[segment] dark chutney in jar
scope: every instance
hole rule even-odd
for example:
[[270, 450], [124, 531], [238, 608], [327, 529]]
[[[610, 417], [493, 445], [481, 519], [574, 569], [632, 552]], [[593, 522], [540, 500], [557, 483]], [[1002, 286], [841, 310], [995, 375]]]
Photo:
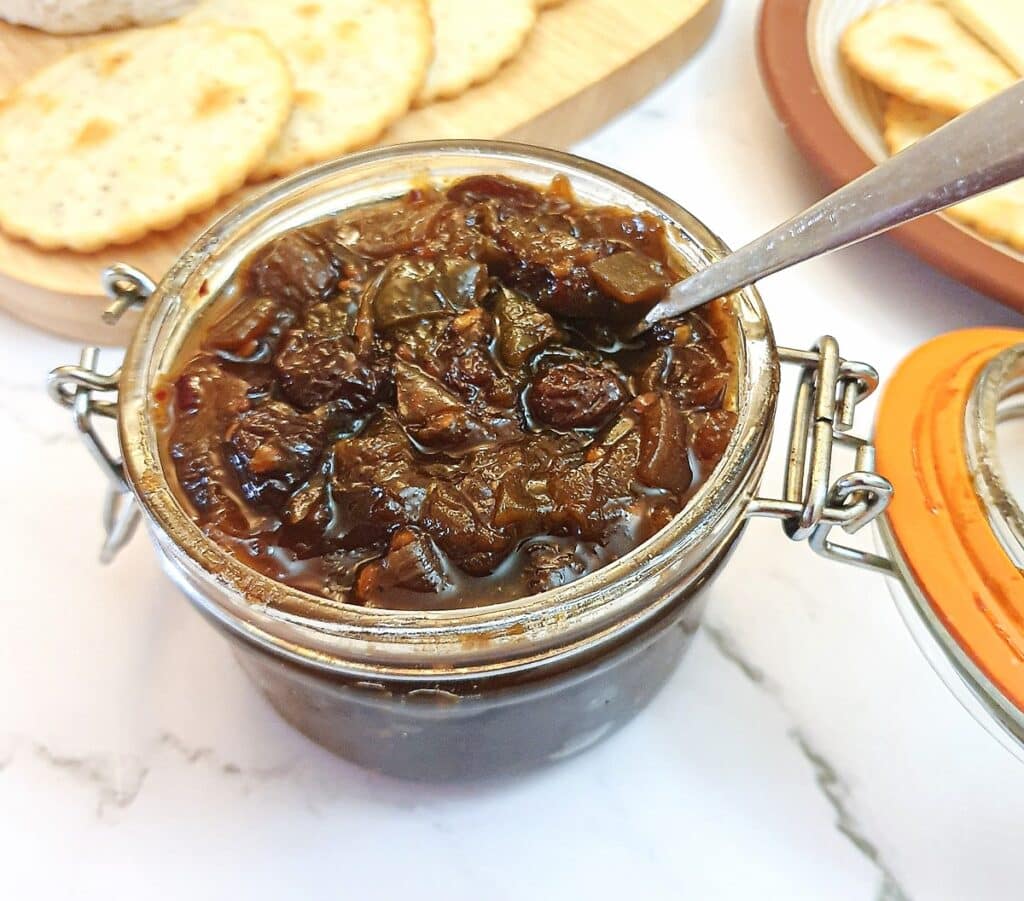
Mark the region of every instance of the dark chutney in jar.
[[721, 301], [657, 326], [636, 340], [623, 337], [681, 275], [658, 217], [617, 207], [588, 207], [577, 201], [564, 177], [543, 189], [506, 178], [477, 176], [362, 207], [284, 233], [251, 255], [232, 278], [159, 396], [165, 396], [164, 452], [173, 464], [180, 499], [207, 534], [251, 567], [277, 580], [338, 602], [397, 609], [452, 609], [504, 602], [567, 584], [622, 556], [668, 524], [721, 459], [735, 425], [730, 315]]

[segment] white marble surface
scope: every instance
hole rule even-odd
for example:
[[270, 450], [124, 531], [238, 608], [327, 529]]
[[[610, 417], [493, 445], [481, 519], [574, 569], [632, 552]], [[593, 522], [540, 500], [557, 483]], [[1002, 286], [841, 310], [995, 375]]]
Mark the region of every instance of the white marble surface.
[[[246, 682], [225, 646], [163, 578], [142, 535], [109, 568], [96, 563], [102, 478], [75, 438], [67, 414], [46, 401], [40, 385], [48, 368], [77, 358], [75, 347], [0, 319], [4, 361], [0, 376], [1, 541], [7, 588], [0, 611], [0, 878], [5, 898], [130, 898], [332, 896], [466, 899], [555, 898], [1018, 899], [1024, 891], [1024, 857], [1020, 849], [1024, 770], [974, 723], [931, 672], [904, 629], [881, 577], [838, 568], [785, 541], [776, 524], [755, 522], [713, 592], [705, 627], [666, 690], [630, 727], [580, 758], [516, 782], [481, 789], [417, 788], [370, 775], [329, 756], [284, 725]], [[821, 189], [773, 117], [753, 62], [755, 0], [731, 0], [709, 45], [662, 90], [578, 149], [629, 172], [681, 200], [732, 243], [739, 243], [807, 204]], [[1020, 318], [934, 273], [887, 242], [878, 241], [770, 280], [762, 287], [781, 341], [805, 346], [823, 331], [837, 333], [847, 354], [871, 360], [886, 374], [912, 346], [955, 325], [1021, 323]]]

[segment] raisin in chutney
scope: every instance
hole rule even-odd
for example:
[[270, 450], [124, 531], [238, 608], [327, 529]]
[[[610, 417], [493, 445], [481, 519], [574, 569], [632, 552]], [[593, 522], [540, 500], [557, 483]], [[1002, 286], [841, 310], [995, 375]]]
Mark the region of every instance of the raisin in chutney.
[[467, 608], [503, 602], [566, 585], [621, 557], [660, 530], [681, 510], [725, 452], [736, 423], [733, 368], [726, 312], [714, 303], [628, 340], [628, 331], [683, 273], [670, 254], [662, 221], [650, 213], [582, 204], [562, 176], [543, 188], [491, 174], [411, 190], [400, 198], [359, 206], [281, 234], [247, 257], [157, 393], [164, 408], [162, 438], [179, 499], [210, 538], [263, 574], [315, 595], [363, 607], [420, 610]]

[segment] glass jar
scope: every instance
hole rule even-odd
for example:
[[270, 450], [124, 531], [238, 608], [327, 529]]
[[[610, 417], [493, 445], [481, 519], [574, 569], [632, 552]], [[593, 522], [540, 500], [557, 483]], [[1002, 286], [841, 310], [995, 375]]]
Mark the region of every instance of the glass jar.
[[[831, 544], [827, 534], [835, 525], [854, 532], [885, 509], [891, 486], [873, 471], [872, 445], [850, 435], [855, 407], [878, 383], [871, 367], [841, 359], [836, 341], [828, 336], [809, 352], [777, 348], [757, 290], [749, 288], [728, 299], [735, 329], [737, 426], [727, 450], [711, 476], [674, 520], [639, 548], [595, 573], [543, 594], [470, 610], [415, 612], [360, 608], [309, 595], [252, 571], [205, 536], [171, 491], [158, 444], [151, 392], [157, 379], [170, 370], [184, 341], [245, 256], [280, 232], [343, 209], [399, 196], [424, 179], [441, 183], [473, 174], [494, 173], [545, 185], [555, 175], [567, 175], [580, 201], [649, 211], [665, 221], [672, 251], [692, 271], [728, 251], [721, 241], [678, 204], [621, 173], [569, 155], [532, 146], [480, 141], [449, 141], [396, 146], [347, 157], [284, 181], [221, 219], [184, 254], [158, 285], [126, 266], [114, 266], [104, 275], [116, 315], [131, 305], [141, 305], [141, 319], [120, 371], [108, 376], [97, 371], [97, 349], [86, 348], [79, 366], [61, 367], [50, 376], [53, 397], [72, 408], [83, 436], [111, 480], [105, 559], [127, 539], [141, 511], [168, 574], [200, 611], [226, 634], [246, 671], [287, 721], [328, 748], [367, 767], [415, 779], [471, 778], [507, 773], [577, 753], [631, 718], [664, 683], [699, 624], [706, 584], [715, 576], [751, 515], [781, 518], [791, 539], [809, 538], [820, 552], [865, 566], [877, 565], [874, 555]], [[757, 493], [771, 439], [782, 362], [801, 371], [783, 498], [761, 498]], [[837, 442], [857, 450], [856, 470], [831, 482], [832, 449]], [[120, 454], [108, 450], [93, 428], [96, 415], [117, 419]]]
[[1024, 514], [1009, 485], [998, 449], [997, 425], [1024, 413], [1024, 331], [1016, 329], [973, 329], [947, 334], [922, 346], [897, 369], [881, 402], [876, 430], [879, 460], [897, 485], [897, 495], [880, 524], [880, 541], [893, 568], [893, 594], [910, 631], [936, 672], [975, 718], [1018, 758], [1024, 760]]

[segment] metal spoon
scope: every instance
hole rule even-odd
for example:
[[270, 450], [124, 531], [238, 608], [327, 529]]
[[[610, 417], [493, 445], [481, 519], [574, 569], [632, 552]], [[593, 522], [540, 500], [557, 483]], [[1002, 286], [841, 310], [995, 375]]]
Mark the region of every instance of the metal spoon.
[[634, 331], [639, 334], [660, 320], [679, 315], [793, 265], [855, 243], [1024, 176], [1024, 81], [1019, 82], [932, 133], [756, 240], [672, 286], [666, 298], [652, 308]]

